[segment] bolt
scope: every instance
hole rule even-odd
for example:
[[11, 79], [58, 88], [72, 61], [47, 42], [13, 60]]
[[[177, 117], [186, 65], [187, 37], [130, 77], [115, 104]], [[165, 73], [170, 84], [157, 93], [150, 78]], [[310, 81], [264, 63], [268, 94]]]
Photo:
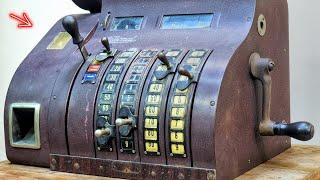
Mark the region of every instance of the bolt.
[[151, 176], [155, 177], [157, 175], [155, 171], [152, 171], [151, 174]]
[[180, 172], [177, 178], [180, 180], [185, 179], [185, 176], [181, 173]]
[[80, 167], [79, 163], [74, 163], [74, 167], [77, 171]]
[[103, 170], [104, 168], [101, 164], [99, 167], [100, 170]]
[[207, 180], [214, 180], [215, 178], [215, 177], [214, 173], [210, 172], [207, 174]]
[[56, 165], [57, 163], [56, 159], [53, 158], [51, 161], [52, 165]]
[[215, 106], [215, 101], [211, 101], [210, 104], [211, 106]]

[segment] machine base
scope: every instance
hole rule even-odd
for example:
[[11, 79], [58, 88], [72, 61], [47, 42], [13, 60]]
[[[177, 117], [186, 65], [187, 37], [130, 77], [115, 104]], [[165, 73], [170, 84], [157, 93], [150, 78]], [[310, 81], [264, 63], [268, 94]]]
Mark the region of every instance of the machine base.
[[66, 172], [71, 173], [91, 175], [111, 177], [117, 178], [136, 179], [205, 179], [212, 180], [216, 179], [216, 171], [213, 169], [208, 169], [188, 167], [161, 165], [134, 162], [114, 160], [107, 160], [103, 159], [72, 156], [65, 155], [51, 154], [50, 157], [50, 169], [54, 171]]

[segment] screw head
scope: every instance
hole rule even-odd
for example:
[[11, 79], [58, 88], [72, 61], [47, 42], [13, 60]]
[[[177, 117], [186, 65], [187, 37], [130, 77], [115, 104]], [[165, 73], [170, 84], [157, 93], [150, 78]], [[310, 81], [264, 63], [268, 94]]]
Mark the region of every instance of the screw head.
[[77, 171], [80, 167], [79, 163], [74, 163], [74, 166], [73, 166]]

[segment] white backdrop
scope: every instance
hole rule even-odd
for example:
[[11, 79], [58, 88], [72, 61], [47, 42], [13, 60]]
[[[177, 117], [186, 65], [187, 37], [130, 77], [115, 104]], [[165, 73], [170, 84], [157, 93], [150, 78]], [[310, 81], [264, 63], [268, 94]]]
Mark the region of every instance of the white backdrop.
[[[17, 67], [39, 41], [58, 19], [68, 14], [87, 13], [73, 4], [71, 0], [29, 0], [25, 1], [17, 0], [1, 0], [0, 11], [0, 38], [1, 42], [0, 51], [1, 58], [0, 63], [0, 153], [0, 160], [6, 159], [3, 130], [3, 109], [6, 93], [11, 79]], [[320, 94], [320, 71], [318, 70], [320, 66], [320, 57], [319, 36], [320, 28], [318, 7], [320, 7], [320, 0], [310, 0], [306, 1], [298, 0], [289, 0], [290, 26], [290, 52], [291, 60], [290, 64], [291, 72], [291, 116], [293, 121], [297, 121], [306, 120], [312, 122], [316, 127], [316, 134], [314, 139], [304, 144], [319, 144], [320, 136], [320, 127], [318, 121], [320, 118]], [[28, 12], [35, 25], [32, 29], [23, 29], [21, 30], [16, 28], [16, 23], [9, 18], [8, 13], [15, 12], [20, 13], [24, 11]], [[297, 141], [292, 141], [295, 143], [302, 143]]]

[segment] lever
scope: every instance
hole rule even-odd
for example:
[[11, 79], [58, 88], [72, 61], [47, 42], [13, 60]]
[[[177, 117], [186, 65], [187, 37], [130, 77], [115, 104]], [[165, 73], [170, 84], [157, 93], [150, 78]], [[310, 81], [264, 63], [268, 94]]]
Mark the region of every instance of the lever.
[[95, 131], [95, 136], [98, 138], [104, 136], [110, 136], [111, 134], [111, 129], [107, 128], [105, 129], [99, 129]]
[[133, 109], [129, 107], [125, 106], [123, 107], [121, 107], [119, 111], [119, 118], [117, 118], [115, 123], [118, 128], [119, 128], [119, 132], [121, 136], [125, 136], [125, 137], [129, 136], [132, 131], [137, 127], [137, 122], [136, 118], [133, 114]]
[[111, 50], [109, 41], [107, 37], [103, 37], [101, 40], [101, 42], [105, 48], [105, 52], [109, 54], [111, 53]]
[[123, 118], [119, 118], [117, 119], [116, 120], [116, 126], [131, 125], [133, 124], [134, 120], [131, 118], [121, 119]]
[[86, 60], [89, 55], [88, 56], [88, 52], [85, 47], [83, 41], [84, 43], [84, 39], [81, 35], [79, 31], [78, 23], [75, 17], [73, 16], [67, 16], [63, 18], [62, 24], [63, 26], [66, 31], [71, 35], [73, 39], [73, 43], [77, 45], [81, 53], [84, 60]]
[[193, 75], [191, 72], [192, 67], [190, 65], [190, 68], [188, 64], [187, 66], [181, 67], [178, 69], [179, 74], [187, 77], [190, 79], [193, 79], [194, 76]]
[[289, 136], [296, 139], [303, 141], [307, 141], [313, 138], [314, 134], [314, 126], [307, 122], [299, 122], [287, 124], [288, 123], [276, 123], [270, 119], [271, 99], [271, 88], [272, 82], [271, 78], [270, 73], [274, 68], [275, 64], [271, 59], [265, 58], [261, 58], [258, 53], [253, 53], [250, 58], [249, 64], [250, 62], [251, 73], [253, 77], [262, 83], [263, 87], [263, 94], [262, 115], [262, 119], [259, 125], [259, 131], [260, 135], [265, 136]]
[[157, 56], [157, 57], [163, 64], [167, 66], [168, 69], [171, 69], [171, 66], [169, 61], [165, 54], [162, 52], [160, 52]]

